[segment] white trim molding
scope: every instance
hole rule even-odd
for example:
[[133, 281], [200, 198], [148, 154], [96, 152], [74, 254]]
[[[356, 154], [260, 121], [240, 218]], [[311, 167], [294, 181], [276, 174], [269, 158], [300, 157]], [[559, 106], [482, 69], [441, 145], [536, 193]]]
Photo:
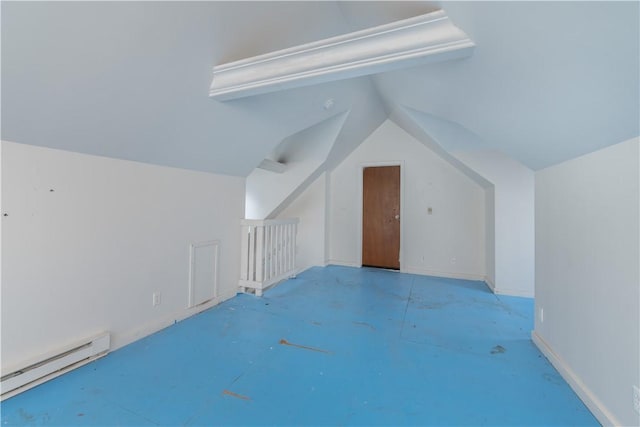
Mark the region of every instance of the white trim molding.
[[227, 100], [292, 88], [384, 72], [406, 67], [471, 56], [475, 44], [465, 33], [454, 25], [442, 9], [427, 14], [374, 27], [220, 65], [213, 67], [213, 79], [210, 89], [210, 97], [221, 100]]
[[411, 266], [407, 266], [402, 272], [412, 274], [428, 276], [445, 278], [449, 278], [465, 280], [480, 281], [484, 281], [484, 276], [480, 274], [467, 273], [455, 272], [446, 272], [426, 269], [418, 267]]
[[361, 268], [361, 265], [357, 263], [348, 262], [339, 260], [333, 260], [333, 259], [328, 261], [326, 265], [328, 266], [330, 265], [347, 267], [360, 268]]
[[497, 295], [511, 296], [520, 297], [530, 298], [534, 298], [534, 292], [532, 291], [518, 289], [500, 288], [496, 287], [494, 283], [488, 276], [484, 276], [481, 280], [483, 280], [491, 291], [492, 292]]
[[530, 298], [534, 298], [534, 292], [532, 291], [516, 289], [502, 288], [492, 288], [494, 294], [499, 295], [519, 297]]
[[485, 275], [484, 277], [484, 281], [485, 283], [491, 291], [491, 292], [495, 294], [495, 285], [493, 281], [492, 281], [490, 277]]
[[582, 381], [566, 362], [558, 355], [553, 350], [545, 340], [534, 330], [531, 334], [532, 340], [537, 347], [566, 381], [587, 407], [603, 426], [620, 426], [622, 425], [598, 398]]

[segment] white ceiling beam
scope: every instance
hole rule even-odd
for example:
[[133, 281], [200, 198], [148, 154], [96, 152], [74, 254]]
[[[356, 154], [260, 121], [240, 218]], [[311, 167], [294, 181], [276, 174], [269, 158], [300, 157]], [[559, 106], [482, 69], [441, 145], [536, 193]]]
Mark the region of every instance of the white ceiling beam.
[[277, 173], [281, 173], [285, 172], [286, 168], [286, 164], [269, 159], [265, 159], [261, 161], [261, 162], [257, 167], [261, 169]]
[[406, 67], [470, 56], [475, 45], [471, 39], [451, 22], [443, 9], [427, 14], [274, 52], [220, 65], [213, 67], [213, 79], [210, 90], [210, 97], [221, 100], [227, 100], [326, 82], [379, 73]]

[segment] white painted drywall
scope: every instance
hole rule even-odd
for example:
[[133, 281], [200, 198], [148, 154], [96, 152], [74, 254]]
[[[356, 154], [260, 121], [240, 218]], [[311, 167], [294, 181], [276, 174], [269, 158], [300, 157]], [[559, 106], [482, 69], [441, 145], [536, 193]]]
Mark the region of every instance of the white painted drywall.
[[287, 199], [297, 189], [322, 166], [336, 139], [349, 112], [343, 112], [327, 119], [287, 138], [278, 145], [269, 156], [270, 159], [285, 164], [285, 170], [282, 174], [257, 168], [253, 170], [246, 179], [246, 194], [245, 217], [249, 219], [268, 219]]
[[[582, 384], [580, 394], [602, 423], [628, 426], [640, 425], [640, 416], [633, 410], [632, 385], [640, 386], [640, 251], [639, 247], [640, 219], [640, 139], [636, 138], [536, 172], [536, 310], [535, 333], [551, 351], [552, 355], [570, 377], [570, 382]], [[544, 309], [544, 322], [539, 314]]]
[[490, 146], [476, 134], [457, 123], [407, 107], [400, 107], [392, 111], [392, 119], [421, 142], [485, 189], [486, 195], [485, 231], [486, 281], [496, 293], [531, 297], [534, 293], [534, 172], [522, 164], [497, 151], [486, 149]]
[[[362, 166], [369, 165], [394, 163], [402, 165], [403, 199], [402, 203], [401, 270], [409, 272], [483, 280], [485, 276], [485, 190], [388, 119], [338, 166], [330, 174], [330, 262], [336, 264], [361, 265], [361, 182]], [[428, 215], [428, 207], [433, 209], [433, 215]]]
[[[244, 211], [244, 179], [118, 160], [13, 143], [2, 142], [2, 214], [2, 262], [2, 372], [21, 367], [22, 362], [102, 331], [112, 332], [112, 348], [117, 348], [236, 294], [239, 266], [239, 221]], [[212, 240], [219, 241], [218, 298], [211, 303], [187, 310], [189, 282], [189, 244]], [[151, 295], [155, 292], [161, 292], [161, 304], [153, 308]]]
[[519, 162], [497, 151], [489, 150], [473, 150], [463, 151], [457, 150], [450, 153], [494, 185], [494, 219], [493, 224], [487, 224], [487, 231], [494, 231], [494, 261], [495, 267], [493, 279], [488, 275], [489, 280], [493, 280], [494, 292], [500, 294], [534, 297], [534, 259], [535, 253], [534, 194], [535, 180], [533, 171]]
[[325, 263], [325, 229], [326, 213], [325, 209], [326, 189], [326, 173], [323, 173], [301, 194], [277, 216], [282, 219], [295, 218], [299, 218], [297, 238], [296, 269], [299, 272], [313, 266], [323, 266]]
[[495, 289], [496, 278], [495, 273], [495, 265], [496, 261], [495, 256], [495, 187], [491, 186], [486, 188], [485, 189], [485, 264], [486, 278], [485, 280], [494, 291]]

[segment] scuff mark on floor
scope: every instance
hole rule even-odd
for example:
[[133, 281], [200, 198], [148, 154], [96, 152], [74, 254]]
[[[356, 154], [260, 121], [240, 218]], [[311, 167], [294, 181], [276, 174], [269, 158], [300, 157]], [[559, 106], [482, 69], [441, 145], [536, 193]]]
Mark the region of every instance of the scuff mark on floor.
[[417, 307], [417, 309], [422, 310], [433, 310], [440, 309], [449, 304], [449, 302], [430, 302], [432, 303], [423, 304]]
[[22, 408], [19, 409], [19, 414], [22, 419], [29, 422], [33, 420], [34, 418], [34, 416], [26, 411]]
[[494, 346], [490, 352], [492, 354], [506, 353], [506, 349], [500, 345], [496, 345], [495, 348]]
[[301, 345], [288, 342], [286, 339], [281, 339], [278, 344], [285, 345], [295, 347], [308, 350], [329, 354], [331, 354], [331, 352], [326, 350], [316, 348], [308, 346]]
[[356, 325], [366, 327], [372, 330], [376, 330], [376, 328], [372, 325], [366, 322], [358, 321], [353, 321], [352, 323]]
[[545, 380], [555, 385], [560, 385], [563, 383], [563, 379], [557, 375], [556, 374], [544, 373], [542, 376]]
[[247, 396], [236, 393], [225, 389], [221, 394], [231, 396], [239, 399], [248, 401], [252, 399], [251, 398]]

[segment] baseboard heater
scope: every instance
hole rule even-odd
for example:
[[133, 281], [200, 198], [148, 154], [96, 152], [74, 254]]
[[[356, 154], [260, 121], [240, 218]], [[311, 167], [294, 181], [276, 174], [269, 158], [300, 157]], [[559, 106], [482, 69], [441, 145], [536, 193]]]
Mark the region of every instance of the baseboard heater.
[[51, 356], [47, 355], [36, 361], [2, 376], [0, 382], [1, 400], [6, 399], [92, 361], [107, 354], [110, 347], [110, 333], [104, 333], [95, 337], [79, 342], [64, 349]]

